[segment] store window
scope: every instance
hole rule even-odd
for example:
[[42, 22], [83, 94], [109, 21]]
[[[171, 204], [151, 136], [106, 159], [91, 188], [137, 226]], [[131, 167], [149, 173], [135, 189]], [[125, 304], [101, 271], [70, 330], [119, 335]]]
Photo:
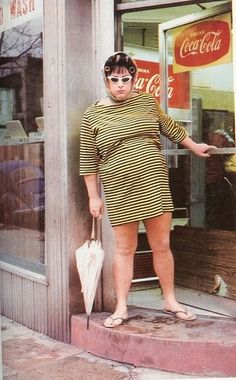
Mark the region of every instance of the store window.
[[45, 198], [44, 175], [44, 124], [43, 99], [43, 1], [27, 1], [21, 2], [3, 0], [0, 9], [1, 18], [0, 25], [0, 169], [0, 246], [1, 260], [23, 268], [44, 273], [45, 253], [44, 241], [45, 225]]

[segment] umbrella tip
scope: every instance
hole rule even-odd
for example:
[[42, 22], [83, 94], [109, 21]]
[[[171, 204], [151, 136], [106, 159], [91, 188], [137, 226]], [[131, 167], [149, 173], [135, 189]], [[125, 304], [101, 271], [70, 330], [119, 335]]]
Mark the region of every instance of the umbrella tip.
[[89, 316], [87, 316], [87, 331], [89, 328]]

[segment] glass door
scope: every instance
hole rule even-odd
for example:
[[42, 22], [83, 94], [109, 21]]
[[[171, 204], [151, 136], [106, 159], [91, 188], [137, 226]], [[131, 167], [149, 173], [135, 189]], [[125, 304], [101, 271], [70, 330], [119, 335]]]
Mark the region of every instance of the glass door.
[[[200, 292], [202, 301], [201, 306], [211, 308], [219, 311], [228, 309], [229, 315], [236, 297], [236, 283], [235, 279], [236, 265], [235, 257], [236, 249], [236, 169], [235, 124], [232, 49], [231, 2], [196, 13], [163, 23], [159, 25], [160, 77], [160, 102], [164, 110], [187, 129], [190, 136], [197, 142], [204, 142], [217, 146], [211, 157], [205, 160], [195, 156], [187, 150], [163, 140], [164, 152], [168, 161], [170, 182], [175, 208], [173, 216], [173, 227], [171, 233], [171, 245], [175, 259], [176, 285], [185, 289], [193, 302], [198, 301]], [[220, 297], [211, 297], [213, 294]]]
[[[138, 79], [136, 83], [136, 90], [150, 93], [158, 100], [164, 110], [187, 129], [190, 136], [196, 141], [202, 141], [218, 146], [217, 151], [207, 160], [198, 158], [189, 151], [164, 139], [162, 143], [169, 167], [170, 184], [175, 207], [172, 224], [171, 237], [171, 246], [175, 259], [175, 273], [177, 296], [181, 302], [228, 315], [234, 315], [236, 292], [236, 264], [235, 260], [236, 244], [236, 214], [235, 210], [236, 198], [236, 182], [235, 178], [236, 164], [234, 103], [232, 48], [231, 1], [212, 1], [201, 3], [196, 2], [189, 5], [178, 4], [170, 6], [124, 13], [121, 18], [121, 34], [118, 39], [119, 50], [124, 50], [135, 59], [138, 66]], [[148, 244], [145, 231], [141, 223], [139, 234], [139, 242], [134, 262], [134, 278], [128, 302], [133, 305], [158, 309], [161, 304], [161, 290], [152, 267], [152, 253]]]

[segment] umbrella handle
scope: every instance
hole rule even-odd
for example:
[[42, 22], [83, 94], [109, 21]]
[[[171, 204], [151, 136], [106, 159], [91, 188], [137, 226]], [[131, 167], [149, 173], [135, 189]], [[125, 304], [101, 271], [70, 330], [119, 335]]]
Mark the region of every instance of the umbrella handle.
[[91, 240], [95, 240], [95, 222], [96, 224], [95, 219], [94, 217], [92, 220], [92, 229], [91, 236]]
[[97, 219], [99, 218], [93, 218], [92, 221], [92, 227], [91, 236], [91, 240], [101, 240], [99, 239], [100, 229], [100, 220]]
[[89, 314], [87, 317], [87, 330], [89, 330]]

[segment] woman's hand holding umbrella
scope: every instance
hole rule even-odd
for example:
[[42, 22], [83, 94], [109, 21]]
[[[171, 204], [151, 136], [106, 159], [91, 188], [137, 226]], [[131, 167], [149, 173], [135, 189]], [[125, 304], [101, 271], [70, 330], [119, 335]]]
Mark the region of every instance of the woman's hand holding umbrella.
[[101, 219], [104, 209], [104, 205], [102, 200], [99, 196], [95, 196], [95, 197], [90, 198], [89, 203], [89, 207], [91, 215], [95, 218], [97, 218]]

